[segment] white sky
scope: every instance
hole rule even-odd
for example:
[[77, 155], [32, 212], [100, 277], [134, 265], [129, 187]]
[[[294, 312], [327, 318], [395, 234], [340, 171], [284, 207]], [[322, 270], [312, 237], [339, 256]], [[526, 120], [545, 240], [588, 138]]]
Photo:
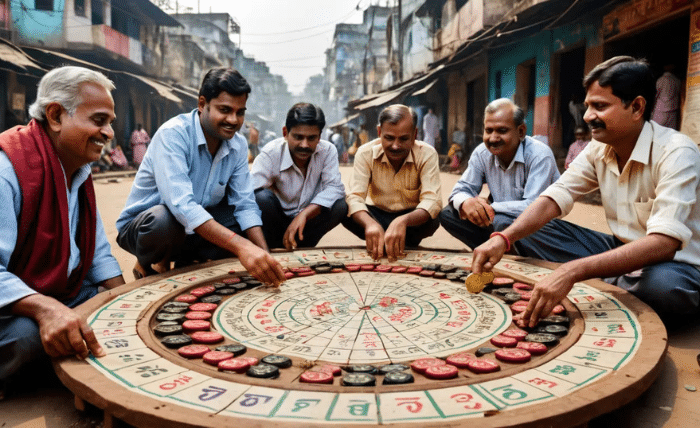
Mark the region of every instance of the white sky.
[[[325, 50], [330, 47], [336, 23], [362, 23], [362, 11], [370, 5], [381, 1], [381, 6], [393, 0], [199, 0], [199, 9], [201, 13], [218, 12], [227, 12], [240, 24], [241, 30], [240, 43], [244, 53], [266, 63], [273, 74], [282, 75], [287, 83], [290, 91], [295, 94], [301, 93], [309, 76], [322, 73], [325, 65]], [[193, 8], [191, 12], [196, 13], [198, 0], [178, 0], [181, 11], [184, 4]], [[233, 40], [238, 44], [238, 39], [234, 35]], [[359, 3], [360, 10], [355, 10]]]

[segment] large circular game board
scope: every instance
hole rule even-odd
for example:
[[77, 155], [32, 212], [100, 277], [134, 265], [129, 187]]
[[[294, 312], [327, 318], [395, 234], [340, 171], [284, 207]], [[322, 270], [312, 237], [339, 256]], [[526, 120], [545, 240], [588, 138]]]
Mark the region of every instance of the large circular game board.
[[576, 284], [554, 317], [535, 329], [518, 329], [511, 318], [526, 302], [529, 287], [550, 272], [551, 264], [515, 258], [504, 259], [496, 266], [494, 282], [483, 293], [471, 294], [464, 285], [464, 276], [472, 262], [470, 254], [427, 251], [409, 251], [406, 258], [390, 265], [374, 263], [361, 248], [338, 248], [272, 254], [287, 268], [289, 279], [278, 290], [255, 283], [236, 259], [214, 262], [138, 281], [102, 294], [81, 307], [108, 356], [80, 361], [74, 358], [59, 360], [54, 364], [62, 381], [79, 397], [136, 426], [233, 426], [244, 423], [246, 427], [371, 426], [421, 427], [426, 426], [574, 426], [619, 407], [641, 394], [655, 379], [667, 346], [665, 328], [654, 312], [628, 293], [597, 280]]

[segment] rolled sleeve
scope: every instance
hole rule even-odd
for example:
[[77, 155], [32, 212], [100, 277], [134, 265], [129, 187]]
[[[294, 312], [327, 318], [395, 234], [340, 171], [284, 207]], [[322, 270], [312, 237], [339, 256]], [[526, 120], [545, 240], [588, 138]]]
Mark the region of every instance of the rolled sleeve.
[[253, 186], [247, 162], [247, 157], [236, 154], [234, 169], [229, 181], [228, 204], [234, 207], [234, 216], [243, 231], [253, 227], [262, 225], [261, 212], [257, 204], [255, 199]]
[[428, 212], [433, 219], [438, 216], [442, 207], [440, 178], [439, 167], [439, 161], [437, 153], [434, 149], [426, 157], [425, 162], [422, 166], [420, 171], [421, 183], [421, 190], [419, 198], [419, 204], [415, 207], [420, 208]]
[[371, 173], [372, 151], [367, 148], [362, 150], [366, 145], [359, 150], [355, 157], [352, 177], [349, 192], [346, 197], [346, 201], [348, 205], [348, 217], [359, 211], [368, 211], [365, 201], [367, 196]]
[[541, 194], [552, 199], [560, 207], [561, 215], [557, 218], [562, 218], [569, 214], [573, 208], [575, 201], [581, 196], [599, 188], [598, 180], [595, 163], [597, 157], [602, 157], [602, 149], [600, 145], [588, 144], [587, 146], [555, 183], [546, 188]]
[[345, 197], [345, 188], [340, 175], [337, 150], [334, 146], [330, 145], [324, 155], [323, 164], [323, 170], [321, 174], [321, 191], [309, 202], [326, 208], [331, 208], [336, 201]]

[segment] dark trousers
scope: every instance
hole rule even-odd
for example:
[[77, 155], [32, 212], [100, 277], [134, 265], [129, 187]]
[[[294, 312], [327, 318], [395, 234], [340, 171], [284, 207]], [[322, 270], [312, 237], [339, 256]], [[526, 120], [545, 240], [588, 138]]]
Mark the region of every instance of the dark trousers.
[[[439, 227], [440, 224], [437, 218], [431, 219], [420, 225], [407, 227], [405, 243], [406, 247], [417, 247], [423, 239], [432, 236]], [[369, 215], [377, 221], [382, 227], [386, 231], [392, 221], [398, 217], [413, 211], [413, 209], [406, 210], [394, 213], [385, 211], [371, 205], [367, 205]], [[365, 240], [365, 232], [364, 227], [357, 223], [350, 217], [346, 217], [342, 223], [345, 228], [361, 239]]]
[[441, 225], [453, 236], [468, 246], [472, 250], [488, 240], [491, 233], [495, 231], [501, 231], [508, 227], [514, 221], [515, 217], [511, 215], [499, 213], [495, 215], [494, 220], [490, 226], [486, 227], [480, 227], [468, 220], [462, 220], [459, 216], [459, 212], [451, 205], [447, 205], [440, 213], [438, 217]]
[[[269, 248], [284, 248], [283, 241], [284, 234], [294, 218], [285, 214], [277, 197], [270, 189], [257, 189], [255, 193], [256, 201], [262, 213], [263, 232]], [[322, 207], [319, 215], [307, 221], [303, 231], [304, 240], [299, 241], [298, 235], [294, 237], [299, 248], [315, 247], [323, 236], [339, 224], [347, 215], [348, 208], [344, 198], [336, 201], [330, 209]]]
[[[183, 224], [180, 224], [165, 205], [156, 205], [139, 214], [120, 231], [117, 237], [117, 242], [120, 247], [134, 255], [142, 266], [148, 267], [165, 259], [184, 264], [188, 264], [194, 261], [216, 260], [228, 257], [233, 257], [231, 253], [209, 242], [197, 234], [186, 235]], [[217, 222], [238, 234], [243, 233], [233, 215], [234, 208], [224, 202], [207, 210]]]

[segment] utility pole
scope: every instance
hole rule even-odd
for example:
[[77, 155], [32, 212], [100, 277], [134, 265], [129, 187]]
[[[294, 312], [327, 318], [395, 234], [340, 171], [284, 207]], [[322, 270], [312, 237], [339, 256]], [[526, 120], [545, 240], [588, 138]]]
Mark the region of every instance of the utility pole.
[[402, 81], [403, 61], [403, 51], [402, 28], [402, 0], [398, 0], [398, 61], [398, 81], [400, 82]]

